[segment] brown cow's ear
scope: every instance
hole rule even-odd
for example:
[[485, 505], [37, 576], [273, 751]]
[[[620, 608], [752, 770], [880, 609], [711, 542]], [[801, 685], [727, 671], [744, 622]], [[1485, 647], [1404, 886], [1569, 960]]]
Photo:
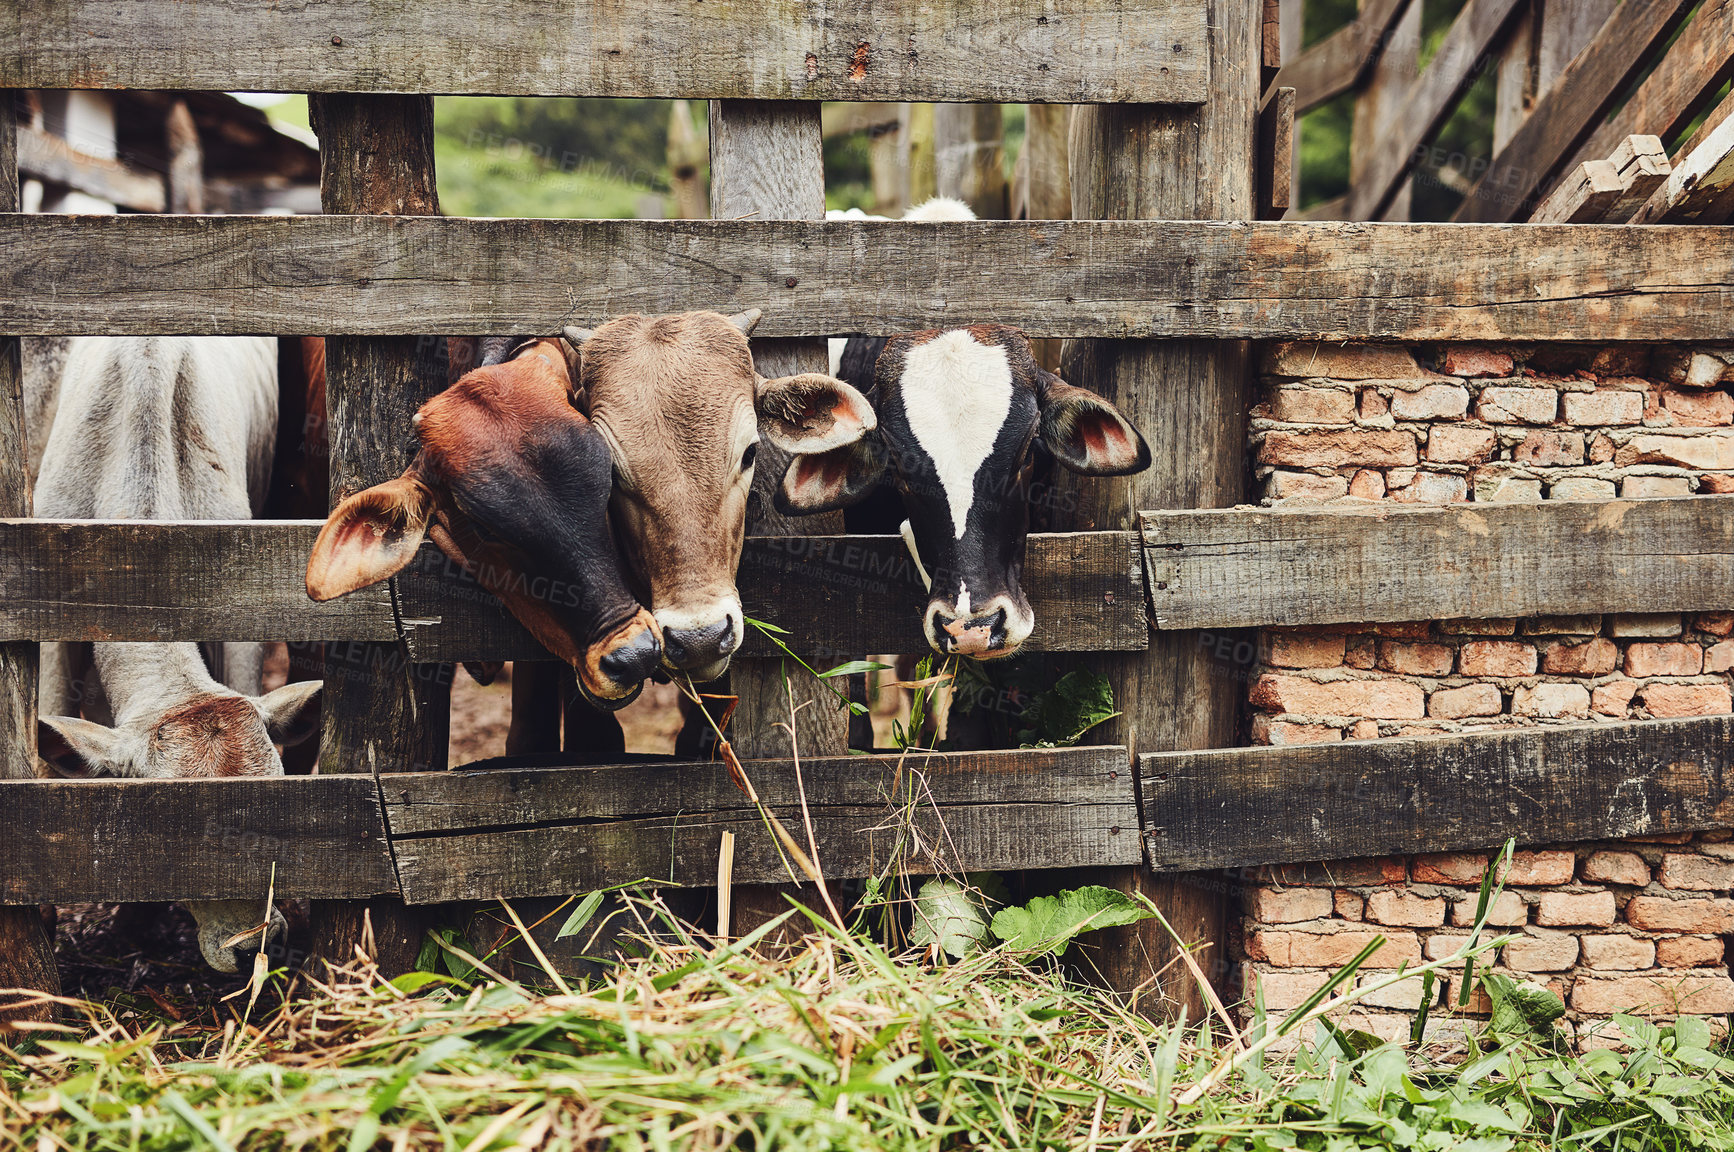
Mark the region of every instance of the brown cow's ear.
[[1039, 438], [1060, 463], [1072, 471], [1088, 475], [1113, 476], [1140, 472], [1151, 464], [1151, 452], [1139, 431], [1115, 406], [1089, 390], [1067, 384], [1056, 375], [1042, 371], [1038, 393], [1040, 409]]
[[435, 509], [434, 495], [421, 480], [414, 465], [401, 477], [348, 497], [331, 514], [315, 543], [307, 568], [306, 585], [309, 596], [316, 601], [325, 601], [383, 581], [408, 566], [425, 537]]
[[857, 503], [869, 493], [883, 475], [886, 461], [876, 438], [866, 437], [853, 444], [826, 452], [793, 456], [774, 497], [776, 509], [786, 515], [809, 515], [836, 510]]
[[793, 376], [758, 381], [756, 403], [761, 432], [777, 446], [796, 455], [825, 452], [857, 442], [878, 424], [870, 401], [851, 385], [823, 373], [805, 373]]

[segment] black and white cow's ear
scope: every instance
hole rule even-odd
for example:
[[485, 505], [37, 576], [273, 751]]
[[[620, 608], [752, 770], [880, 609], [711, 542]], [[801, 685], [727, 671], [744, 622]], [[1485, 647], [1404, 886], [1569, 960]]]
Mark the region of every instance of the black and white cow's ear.
[[877, 426], [877, 420], [872, 405], [861, 392], [839, 379], [820, 373], [806, 373], [769, 380], [758, 379], [756, 404], [761, 432], [778, 447], [798, 455], [827, 452], [856, 442]]
[[775, 494], [773, 502], [778, 511], [786, 515], [811, 515], [840, 509], [857, 503], [871, 491], [884, 473], [886, 458], [878, 438], [869, 436], [848, 445], [825, 452], [794, 455]]
[[1133, 474], [1146, 469], [1152, 461], [1149, 447], [1136, 427], [1113, 405], [1091, 391], [1065, 383], [1056, 375], [1042, 370], [1038, 392], [1040, 412], [1039, 439], [1062, 465], [1079, 474], [1110, 476]]
[[415, 465], [401, 477], [348, 497], [332, 512], [314, 544], [306, 574], [306, 589], [311, 599], [324, 602], [390, 578], [410, 563], [427, 533], [436, 507], [432, 491], [421, 481]]
[[37, 723], [38, 752], [41, 759], [57, 776], [70, 779], [125, 776], [134, 760], [134, 738], [129, 733], [78, 718], [41, 716]]

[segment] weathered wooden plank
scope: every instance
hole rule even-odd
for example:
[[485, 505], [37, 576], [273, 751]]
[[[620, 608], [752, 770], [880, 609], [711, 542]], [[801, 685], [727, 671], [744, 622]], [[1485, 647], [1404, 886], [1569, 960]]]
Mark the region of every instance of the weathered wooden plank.
[[1198, 103], [1208, 78], [1204, 5], [1198, 0], [1002, 0], [986, 6], [966, 0], [872, 0], [835, 7], [791, 7], [621, 0], [329, 0], [316, 4], [262, 5], [244, 0], [204, 0], [194, 12], [175, 0], [29, 0], [0, 9], [0, 88], [74, 87], [439, 94], [511, 94], [763, 99]]
[[1550, 224], [1578, 224], [1599, 222], [1627, 191], [1628, 184], [1622, 180], [1620, 171], [1608, 160], [1590, 160], [1581, 164], [1538, 205], [1532, 217], [1532, 222]]
[[1726, 219], [1734, 183], [1734, 118], [1724, 121], [1685, 156], [1640, 212], [1644, 219], [1669, 222], [1719, 224]]
[[[1694, 0], [1626, 0], [1615, 9], [1593, 39], [1561, 73], [1529, 118], [1492, 160], [1453, 218], [1465, 222], [1499, 222], [1527, 217], [1539, 189], [1548, 187], [1547, 180], [1573, 155], [1631, 81], [1692, 10]], [[1643, 125], [1623, 126], [1618, 135], [1651, 129]]]
[[[703, 884], [714, 882], [721, 834], [731, 830], [737, 837], [734, 877], [737, 884], [787, 881], [772, 834], [721, 763], [667, 763], [586, 768], [469, 770], [394, 776], [382, 788], [404, 897], [412, 903], [566, 894], [644, 878]], [[830, 879], [877, 875], [888, 869], [914, 872], [1137, 863], [1136, 812], [1125, 748], [1096, 747], [1009, 752], [803, 758], [800, 765], [822, 869]], [[762, 800], [806, 847], [793, 762], [761, 759], [745, 765]]]
[[1521, 846], [1734, 826], [1734, 716], [1712, 717], [1304, 746], [1266, 747], [1143, 756], [1139, 768], [1146, 815], [1145, 841], [1151, 866], [1160, 869], [1230, 868], [1261, 864], [1488, 848], [1515, 837]]
[[1582, 613], [1734, 609], [1734, 498], [1709, 496], [1623, 501], [1460, 505], [1432, 508], [1361, 507], [1286, 511], [1146, 512], [1143, 519], [1155, 627], [1172, 629], [1527, 616], [1565, 610]]
[[1348, 217], [1361, 220], [1378, 218], [1405, 176], [1417, 162], [1420, 147], [1435, 135], [1464, 91], [1485, 64], [1487, 52], [1519, 8], [1519, 0], [1467, 0], [1424, 71], [1411, 82], [1399, 102], [1404, 110], [1368, 151], [1359, 178], [1350, 186]]
[[1408, 5], [1409, 0], [1369, 0], [1360, 13], [1342, 28], [1284, 63], [1273, 82], [1277, 86], [1290, 86], [1296, 89], [1297, 114], [1302, 114], [1358, 86], [1386, 44], [1391, 30]]
[[167, 206], [165, 182], [161, 174], [143, 171], [116, 160], [89, 155], [76, 149], [67, 140], [21, 125], [18, 131], [18, 169], [25, 176], [65, 186], [120, 206], [143, 212], [164, 212]]
[[1671, 165], [1660, 138], [1652, 134], [1635, 134], [1627, 137], [1608, 160], [1619, 169], [1623, 189], [1620, 196], [1601, 218], [1606, 223], [1625, 223], [1665, 184], [1671, 172]]
[[1258, 126], [1259, 144], [1257, 158], [1257, 214], [1260, 219], [1280, 219], [1291, 206], [1295, 128], [1295, 94], [1293, 88], [1277, 87], [1270, 91], [1260, 109]]
[[989, 319], [1022, 325], [1031, 336], [1456, 340], [1725, 340], [1734, 275], [1734, 236], [1719, 228], [1608, 229], [1278, 222], [1087, 220], [929, 224], [896, 222], [483, 220], [406, 217], [69, 217], [0, 215], [0, 334], [388, 333], [419, 326], [426, 332], [544, 333], [629, 312], [763, 308], [759, 336], [882, 334]]
[[[0, 520], [0, 640], [323, 640], [392, 643], [400, 637], [388, 589], [382, 584], [321, 605], [306, 599], [304, 567], [321, 522], [189, 522]], [[918, 622], [925, 599], [901, 538], [888, 536], [749, 537], [738, 582], [747, 614], [790, 629], [789, 644], [814, 657], [854, 658], [868, 652], [925, 650]], [[1142, 648], [1148, 642], [1140, 548], [1134, 532], [1032, 535], [1023, 582], [1037, 616], [1035, 649], [1092, 651]], [[402, 629], [415, 660], [544, 659], [549, 657], [486, 591], [429, 545], [400, 579]], [[750, 657], [776, 654], [755, 631], [741, 651]], [[547, 596], [569, 595], [563, 587], [549, 586]]]
[[[1724, 125], [1734, 114], [1734, 94], [1729, 94], [1707, 112], [1702, 122], [1689, 138], [1679, 145], [1673, 154], [1674, 173], [1670, 173], [1670, 183], [1657, 190], [1639, 212], [1635, 213], [1629, 222], [1633, 224], [1681, 223], [1673, 217], [1675, 193], [1669, 191], [1677, 173], [1707, 172], [1715, 165], [1727, 138], [1726, 134], [1718, 136]], [[1682, 192], [1686, 180], [1693, 177], [1682, 173], [1679, 177]], [[1704, 214], [1714, 217], [1716, 213], [1712, 210]], [[1715, 223], [1721, 222], [1713, 218], [1704, 222]], [[1718, 144], [1709, 144], [1716, 137]]]
[[56, 903], [265, 897], [274, 874], [278, 897], [357, 898], [396, 891], [396, 880], [374, 780], [366, 775], [192, 780], [0, 781], [0, 804], [8, 814], [8, 835], [0, 841], [0, 902]]

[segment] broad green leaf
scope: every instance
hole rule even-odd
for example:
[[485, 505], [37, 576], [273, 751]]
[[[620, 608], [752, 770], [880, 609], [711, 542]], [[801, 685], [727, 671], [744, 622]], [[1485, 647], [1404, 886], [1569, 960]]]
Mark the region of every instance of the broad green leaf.
[[1063, 892], [1054, 897], [1037, 897], [1023, 906], [1002, 909], [992, 919], [992, 929], [996, 937], [1015, 950], [1057, 955], [1081, 932], [1100, 928], [1134, 923], [1153, 916], [1147, 908], [1124, 893], [1102, 886], [1087, 886]]
[[988, 928], [985, 909], [978, 897], [967, 888], [951, 879], [941, 877], [932, 879], [923, 884], [916, 897], [910, 935], [911, 943], [924, 948], [934, 944], [954, 959], [960, 959], [977, 949]]
[[555, 936], [557, 940], [576, 935], [583, 930], [602, 903], [605, 892], [598, 890], [589, 893], [582, 899]]
[[1076, 670], [1061, 676], [1050, 689], [1036, 695], [1019, 717], [1026, 726], [1015, 734], [1021, 746], [1072, 746], [1092, 728], [1121, 714], [1115, 709], [1111, 684], [1105, 675], [1087, 670]]

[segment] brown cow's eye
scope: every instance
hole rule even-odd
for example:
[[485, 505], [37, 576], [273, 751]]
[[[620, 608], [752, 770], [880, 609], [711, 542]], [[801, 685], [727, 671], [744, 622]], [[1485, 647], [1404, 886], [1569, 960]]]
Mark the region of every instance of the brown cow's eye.
[[755, 441], [747, 446], [742, 455], [740, 465], [740, 471], [744, 472], [753, 468], [758, 450], [758, 443]]

